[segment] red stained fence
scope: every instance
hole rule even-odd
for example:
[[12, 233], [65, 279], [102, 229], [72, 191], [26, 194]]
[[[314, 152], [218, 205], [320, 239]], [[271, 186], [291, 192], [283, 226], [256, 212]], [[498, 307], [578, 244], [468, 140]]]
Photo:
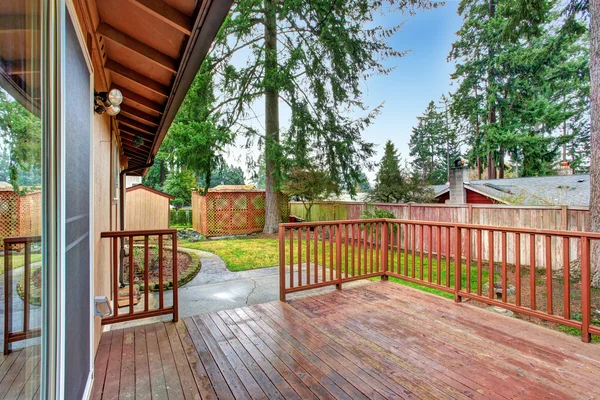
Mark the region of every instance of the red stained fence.
[[[311, 223], [289, 223], [280, 225], [280, 298], [284, 302], [287, 294], [332, 285], [340, 289], [345, 282], [379, 276], [385, 279], [392, 277], [450, 293], [458, 303], [464, 298], [477, 301], [580, 330], [583, 341], [589, 341], [591, 334], [600, 335], [600, 326], [593, 323], [600, 320], [594, 308], [600, 308], [600, 289], [591, 287], [590, 266], [590, 245], [600, 243], [600, 234], [584, 232], [517, 228], [425, 221], [386, 219], [368, 220], [351, 220]], [[558, 272], [553, 264], [555, 260], [556, 244], [560, 244], [562, 261]], [[529, 258], [521, 258], [525, 248]]]
[[[132, 231], [114, 231], [101, 233], [101, 238], [109, 238], [112, 242], [113, 312], [112, 316], [102, 318], [103, 325], [168, 314], [173, 314], [173, 321], [178, 321], [177, 233], [177, 229], [164, 229], [162, 230]], [[128, 253], [124, 258], [124, 263], [128, 262], [128, 273], [124, 275], [123, 283], [128, 285], [126, 296], [120, 296], [128, 302], [127, 310], [119, 310], [118, 302], [120, 294], [119, 270], [120, 264], [121, 240]], [[172, 305], [165, 305], [165, 271], [164, 258], [167, 252], [172, 253]], [[151, 282], [149, 274], [151, 269], [150, 258], [151, 249], [156, 252], [155, 256], [158, 261], [158, 282]], [[158, 306], [150, 310], [149, 297], [149, 291], [156, 286], [158, 290]], [[137, 296], [136, 287], [143, 293], [143, 305], [136, 309], [134, 304]], [[141, 260], [138, 274], [134, 271], [136, 263], [136, 257]], [[168, 240], [170, 244], [170, 248], [166, 245]]]
[[[39, 328], [30, 328], [31, 290], [32, 265], [31, 258], [32, 246], [41, 242], [41, 237], [35, 236], [33, 237], [9, 237], [3, 239], [4, 257], [4, 347], [3, 351], [5, 355], [9, 353], [11, 343], [31, 338], [40, 336], [41, 332]], [[22, 290], [21, 297], [23, 300], [23, 322], [22, 329], [17, 330], [13, 330], [12, 321], [15, 310], [14, 309], [12, 287], [13, 289], [12, 268], [15, 254], [23, 255], [24, 269], [22, 275]], [[19, 249], [19, 253], [15, 252]]]

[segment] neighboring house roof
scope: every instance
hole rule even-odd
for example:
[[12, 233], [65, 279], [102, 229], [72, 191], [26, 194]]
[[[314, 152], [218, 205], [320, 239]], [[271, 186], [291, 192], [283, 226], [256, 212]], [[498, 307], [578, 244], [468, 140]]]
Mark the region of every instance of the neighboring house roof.
[[[524, 205], [556, 205], [579, 206], [589, 206], [590, 190], [590, 175], [565, 175], [559, 176], [531, 177], [472, 181], [464, 183], [465, 188], [486, 196], [502, 203]], [[436, 185], [434, 189], [437, 198], [448, 191], [448, 185]]]
[[329, 197], [326, 201], [347, 202], [368, 202], [368, 199], [369, 193], [363, 192], [359, 193], [356, 193], [353, 198], [350, 194], [346, 193], [342, 193], [339, 195], [333, 195]]
[[434, 190], [435, 197], [439, 197], [441, 195], [445, 193], [449, 190], [449, 185], [447, 184], [443, 184], [445, 185], [433, 185], [429, 186]]
[[209, 191], [252, 191], [256, 190], [254, 185], [219, 185], [209, 189]]
[[13, 191], [13, 186], [6, 182], [0, 181], [0, 191]]
[[175, 197], [166, 193], [159, 191], [141, 184], [130, 187], [125, 190], [129, 192], [136, 190], [142, 189], [153, 193], [167, 198], [171, 200], [175, 199]]

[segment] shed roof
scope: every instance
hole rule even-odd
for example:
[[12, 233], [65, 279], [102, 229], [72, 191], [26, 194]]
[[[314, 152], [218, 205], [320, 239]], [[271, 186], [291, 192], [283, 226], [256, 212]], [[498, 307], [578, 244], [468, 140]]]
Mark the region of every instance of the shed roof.
[[165, 197], [171, 200], [175, 199], [175, 197], [166, 193], [157, 190], [141, 184], [140, 184], [129, 187], [125, 191], [130, 192], [141, 189], [152, 193], [158, 195]]

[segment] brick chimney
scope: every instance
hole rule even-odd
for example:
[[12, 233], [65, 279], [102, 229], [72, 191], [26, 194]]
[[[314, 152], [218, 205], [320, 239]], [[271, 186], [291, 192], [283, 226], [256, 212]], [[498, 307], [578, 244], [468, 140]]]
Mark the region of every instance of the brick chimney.
[[573, 175], [573, 170], [574, 169], [570, 168], [570, 164], [569, 161], [562, 161], [559, 167], [558, 171], [558, 175], [561, 176], [569, 175]]
[[468, 166], [463, 163], [465, 161], [455, 162], [455, 167], [450, 169], [449, 184], [450, 198], [445, 202], [448, 204], [466, 204], [467, 202], [466, 191], [464, 187], [464, 183], [468, 183], [469, 170]]

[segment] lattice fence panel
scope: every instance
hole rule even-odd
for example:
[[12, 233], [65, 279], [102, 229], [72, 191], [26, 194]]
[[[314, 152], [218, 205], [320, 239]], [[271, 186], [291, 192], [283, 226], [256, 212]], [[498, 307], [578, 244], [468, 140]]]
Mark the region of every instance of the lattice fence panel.
[[37, 236], [41, 234], [41, 192], [36, 192], [34, 193], [26, 194], [20, 198], [19, 216], [20, 220], [20, 236]]
[[20, 198], [15, 192], [9, 191], [0, 192], [0, 248], [3, 248], [4, 244], [3, 240], [7, 237], [16, 236], [20, 236], [19, 221], [19, 202]]

